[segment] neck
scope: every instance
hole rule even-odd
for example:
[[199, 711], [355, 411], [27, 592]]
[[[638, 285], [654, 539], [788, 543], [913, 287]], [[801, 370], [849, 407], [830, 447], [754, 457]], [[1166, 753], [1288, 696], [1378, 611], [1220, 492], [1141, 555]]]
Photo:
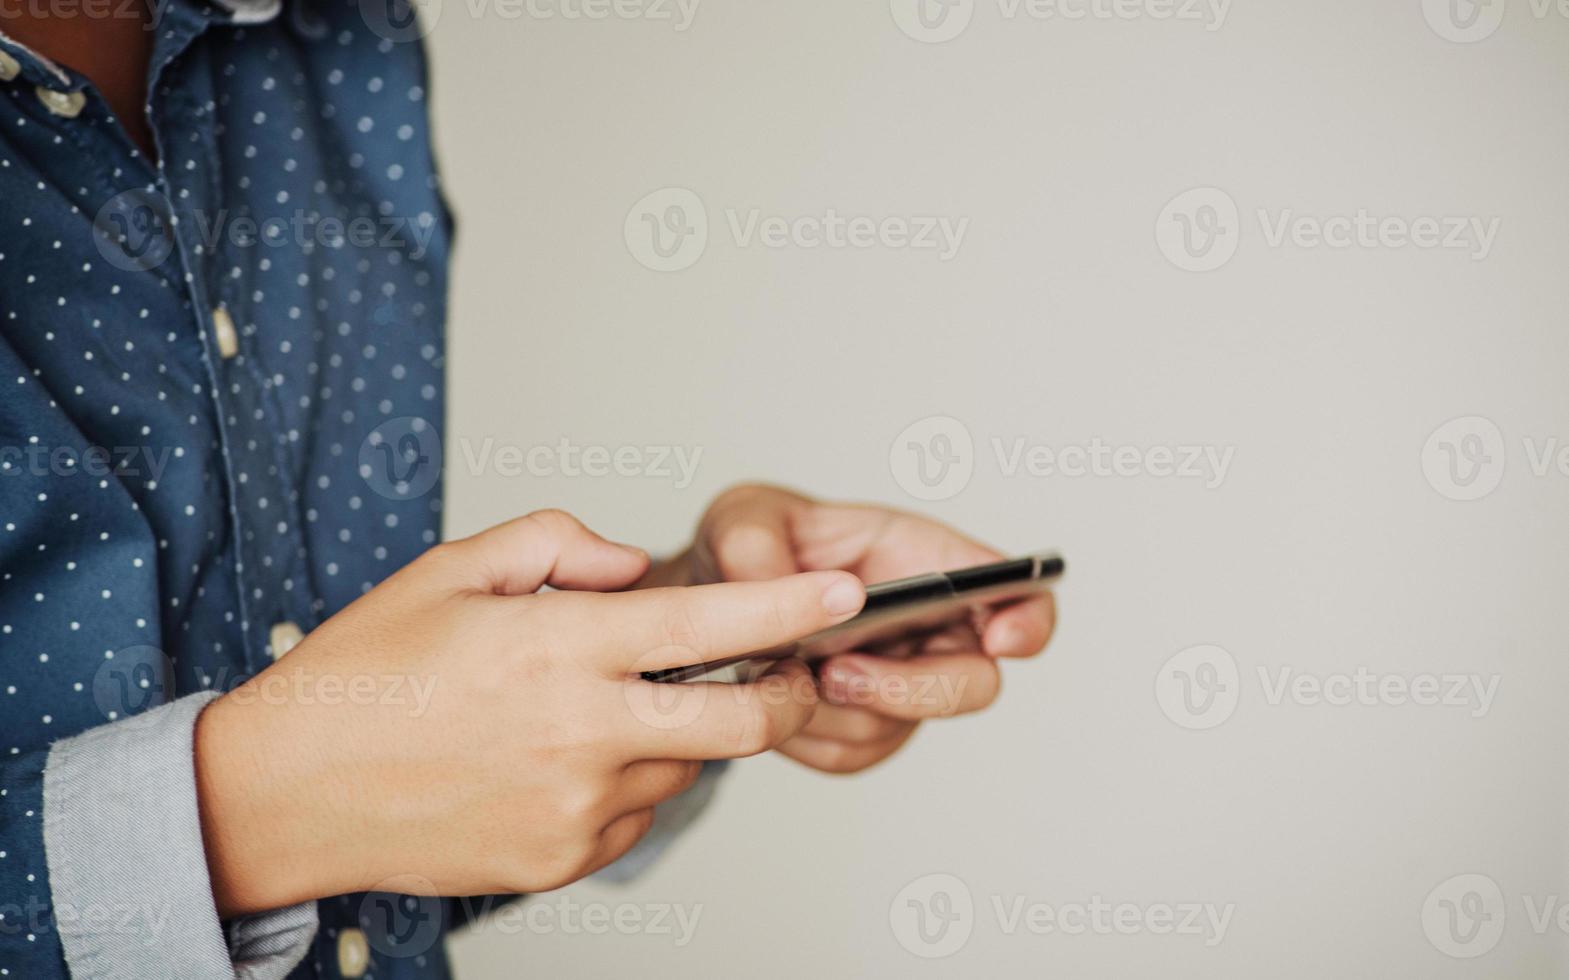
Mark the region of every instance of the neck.
[[145, 3], [116, 4], [92, 9], [73, 5], [70, 14], [50, 13], [50, 3], [29, 3], [18, 0], [0, 0], [0, 32], [52, 61], [69, 67], [90, 79], [106, 101], [133, 143], [152, 160], [155, 154], [145, 111], [147, 80], [154, 36], [151, 12]]

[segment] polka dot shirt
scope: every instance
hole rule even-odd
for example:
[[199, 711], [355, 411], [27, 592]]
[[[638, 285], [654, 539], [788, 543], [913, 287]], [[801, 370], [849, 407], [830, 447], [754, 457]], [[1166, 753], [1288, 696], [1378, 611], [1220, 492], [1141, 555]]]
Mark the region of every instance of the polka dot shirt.
[[[442, 427], [444, 294], [451, 227], [429, 149], [424, 58], [385, 5], [318, 0], [252, 0], [229, 9], [207, 0], [161, 2], [148, 111], [161, 160], [140, 155], [87, 79], [0, 37], [0, 979], [68, 976], [56, 934], [43, 836], [43, 773], [51, 743], [193, 693], [227, 690], [268, 666], [288, 645], [438, 540], [441, 501], [427, 444]], [[390, 924], [371, 921], [361, 896], [319, 903], [320, 930], [294, 976], [445, 977], [439, 941], [419, 955], [383, 956]]]

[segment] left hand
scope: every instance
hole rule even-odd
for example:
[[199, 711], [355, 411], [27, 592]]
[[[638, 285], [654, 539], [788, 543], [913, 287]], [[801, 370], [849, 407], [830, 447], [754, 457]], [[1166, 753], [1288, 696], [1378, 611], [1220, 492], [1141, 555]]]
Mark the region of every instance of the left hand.
[[[973, 712], [989, 706], [1001, 690], [996, 657], [1030, 657], [1043, 649], [1052, 632], [1056, 610], [1050, 593], [996, 611], [986, 622], [952, 629], [927, 641], [908, 659], [852, 653], [832, 657], [818, 665], [822, 704], [804, 730], [777, 748], [805, 765], [831, 773], [852, 773], [869, 767], [900, 749], [923, 719]], [[746, 484], [723, 493], [707, 510], [692, 546], [679, 557], [651, 572], [644, 584], [661, 585], [771, 579], [805, 570], [847, 569], [869, 583], [1000, 560], [1004, 556], [929, 518], [878, 506], [823, 503], [778, 487]]]

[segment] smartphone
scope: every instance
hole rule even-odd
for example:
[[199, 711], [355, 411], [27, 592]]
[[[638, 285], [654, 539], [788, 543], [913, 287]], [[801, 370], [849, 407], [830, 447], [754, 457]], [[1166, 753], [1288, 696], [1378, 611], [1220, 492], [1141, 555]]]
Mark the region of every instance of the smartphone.
[[708, 680], [746, 681], [761, 673], [773, 661], [794, 655], [810, 661], [850, 651], [896, 656], [916, 648], [921, 640], [956, 625], [974, 623], [997, 609], [1051, 589], [1065, 571], [1064, 559], [1056, 553], [1041, 553], [957, 570], [930, 573], [868, 586], [865, 607], [848, 621], [783, 646], [716, 661], [642, 673], [643, 679], [660, 682]]

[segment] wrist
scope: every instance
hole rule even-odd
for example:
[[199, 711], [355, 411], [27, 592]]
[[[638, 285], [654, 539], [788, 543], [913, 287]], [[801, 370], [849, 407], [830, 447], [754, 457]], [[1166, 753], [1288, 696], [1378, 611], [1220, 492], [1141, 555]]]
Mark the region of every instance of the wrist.
[[221, 919], [259, 913], [338, 893], [331, 883], [331, 849], [320, 845], [330, 834], [306, 832], [307, 807], [300, 767], [287, 757], [290, 743], [274, 725], [283, 709], [254, 701], [243, 703], [228, 695], [210, 704], [197, 719], [194, 734], [196, 784], [204, 847], [213, 895]]

